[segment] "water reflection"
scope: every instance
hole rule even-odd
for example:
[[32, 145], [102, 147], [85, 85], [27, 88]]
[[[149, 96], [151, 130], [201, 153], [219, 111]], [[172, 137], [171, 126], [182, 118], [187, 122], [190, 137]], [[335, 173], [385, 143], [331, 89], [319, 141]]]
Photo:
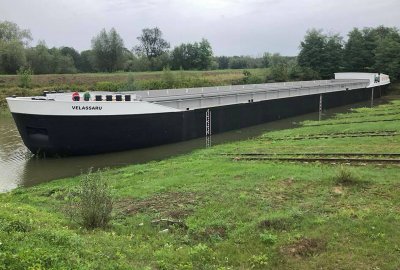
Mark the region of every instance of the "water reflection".
[[[4, 192], [20, 186], [30, 186], [55, 179], [73, 176], [77, 175], [91, 167], [96, 169], [101, 168], [121, 166], [129, 164], [135, 164], [144, 163], [149, 161], [160, 160], [170, 157], [187, 153], [193, 150], [205, 147], [206, 142], [204, 138], [178, 143], [143, 149], [133, 150], [122, 152], [78, 157], [56, 158], [47, 158], [43, 159], [34, 157], [24, 145], [19, 135], [13, 120], [11, 116], [0, 116], [0, 192]], [[297, 123], [306, 120], [318, 120], [318, 112], [314, 113], [293, 117], [248, 128], [211, 136], [213, 145], [220, 144], [226, 142], [242, 140], [258, 136], [267, 131], [291, 128], [297, 125]], [[328, 118], [334, 114], [340, 112], [345, 112], [352, 108], [371, 106], [369, 101], [331, 109], [324, 111], [323, 118]], [[375, 99], [374, 105], [377, 105], [386, 102], [387, 98]]]

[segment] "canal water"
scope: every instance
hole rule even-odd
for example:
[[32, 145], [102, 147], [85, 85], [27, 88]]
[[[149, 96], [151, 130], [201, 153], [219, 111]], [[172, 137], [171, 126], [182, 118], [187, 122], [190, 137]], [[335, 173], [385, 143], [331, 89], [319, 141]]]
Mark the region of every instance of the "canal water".
[[[0, 192], [5, 192], [13, 189], [19, 186], [31, 186], [56, 179], [78, 175], [92, 167], [96, 169], [117, 167], [132, 164], [137, 164], [157, 160], [161, 160], [170, 157], [187, 153], [195, 149], [205, 148], [206, 144], [205, 138], [149, 148], [112, 153], [87, 156], [59, 158], [38, 158], [30, 153], [23, 143], [20, 137], [11, 115], [0, 115]], [[318, 120], [318, 113], [311, 113], [251, 127], [215, 135], [212, 136], [212, 145], [228, 142], [244, 140], [258, 136], [264, 132], [269, 131], [290, 128], [297, 126], [299, 122], [306, 120]], [[371, 106], [370, 102], [363, 102], [327, 110], [323, 112], [323, 119], [329, 118], [336, 113], [347, 112], [352, 108], [367, 107]], [[388, 102], [386, 98], [375, 99], [375, 105]]]

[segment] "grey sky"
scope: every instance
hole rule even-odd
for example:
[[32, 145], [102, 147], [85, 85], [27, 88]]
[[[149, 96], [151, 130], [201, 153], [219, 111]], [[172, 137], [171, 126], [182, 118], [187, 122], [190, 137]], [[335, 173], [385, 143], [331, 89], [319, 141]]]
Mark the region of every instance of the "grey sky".
[[172, 47], [181, 43], [198, 41], [203, 37], [209, 40], [216, 55], [247, 55], [258, 56], [267, 51], [280, 53], [284, 55], [297, 55], [298, 46], [308, 28], [322, 28], [327, 32], [345, 34], [354, 27], [376, 26], [380, 25], [400, 27], [400, 0], [394, 0], [263, 0], [125, 0], [0, 0], [0, 20], [7, 20], [15, 22], [22, 28], [30, 29], [34, 38], [33, 45], [39, 40], [45, 40], [48, 46], [71, 46], [81, 51], [90, 48], [92, 38], [103, 28], [109, 29], [114, 26], [125, 41], [125, 46], [130, 49], [136, 44], [136, 38], [143, 28], [157, 26], [163, 31], [165, 39], [169, 41]]

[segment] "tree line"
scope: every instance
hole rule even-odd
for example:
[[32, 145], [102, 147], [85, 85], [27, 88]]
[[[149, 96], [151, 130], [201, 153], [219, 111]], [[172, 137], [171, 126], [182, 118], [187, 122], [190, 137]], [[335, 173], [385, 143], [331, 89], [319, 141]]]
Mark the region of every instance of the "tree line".
[[298, 62], [299, 66], [313, 70], [322, 78], [331, 78], [334, 72], [344, 71], [361, 72], [380, 72], [388, 74], [392, 80], [396, 80], [400, 79], [400, 34], [398, 28], [380, 26], [375, 28], [354, 29], [348, 33], [348, 38], [346, 42], [339, 34], [326, 34], [321, 30], [317, 30], [313, 29], [308, 31], [300, 45], [300, 52], [298, 56]]
[[145, 28], [137, 38], [137, 44], [130, 49], [126, 47], [123, 39], [113, 27], [108, 32], [104, 29], [91, 39], [91, 49], [79, 52], [71, 47], [49, 48], [44, 41], [40, 41], [36, 46], [29, 46], [32, 39], [30, 31], [26, 29], [20, 29], [18, 25], [12, 22], [4, 21], [0, 23], [0, 74], [14, 74], [23, 69], [29, 69], [35, 74], [90, 72], [143, 71], [163, 70], [164, 68], [190, 70], [271, 68], [270, 79], [277, 81], [326, 78], [331, 78], [334, 72], [346, 71], [363, 72], [381, 72], [389, 74], [393, 80], [400, 79], [400, 34], [397, 28], [380, 26], [375, 28], [354, 29], [348, 33], [347, 41], [338, 34], [326, 34], [321, 30], [314, 29], [307, 31], [299, 46], [300, 50], [299, 55], [292, 57], [282, 56], [278, 53], [266, 53], [261, 57], [239, 56], [214, 56], [211, 44], [205, 39], [192, 43], [183, 43], [171, 49], [170, 43], [164, 39], [162, 31], [158, 28]]

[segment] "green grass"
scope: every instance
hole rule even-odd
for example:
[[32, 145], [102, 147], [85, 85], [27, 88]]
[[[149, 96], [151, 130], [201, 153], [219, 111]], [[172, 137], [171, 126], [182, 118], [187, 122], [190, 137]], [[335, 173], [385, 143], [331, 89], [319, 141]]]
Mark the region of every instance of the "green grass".
[[[400, 153], [400, 135], [376, 137], [350, 137], [327, 139], [286, 140], [285, 138], [320, 134], [392, 131], [400, 131], [400, 120], [394, 121], [345, 124], [348, 120], [386, 120], [398, 115], [400, 100], [390, 104], [371, 109], [365, 108], [321, 122], [307, 122], [299, 128], [270, 132], [251, 140], [221, 145], [189, 154], [161, 161], [109, 170], [103, 174], [111, 186], [114, 203], [113, 218], [109, 229], [88, 231], [69, 220], [65, 212], [69, 190], [79, 185], [79, 177], [55, 181], [30, 188], [20, 188], [0, 196], [0, 269], [251, 269], [398, 269], [400, 265], [400, 192], [400, 167], [396, 165], [347, 165], [316, 163], [298, 163], [234, 159], [235, 154], [246, 153], [310, 153]], [[152, 223], [163, 218], [181, 221], [173, 226], [160, 222]]]

